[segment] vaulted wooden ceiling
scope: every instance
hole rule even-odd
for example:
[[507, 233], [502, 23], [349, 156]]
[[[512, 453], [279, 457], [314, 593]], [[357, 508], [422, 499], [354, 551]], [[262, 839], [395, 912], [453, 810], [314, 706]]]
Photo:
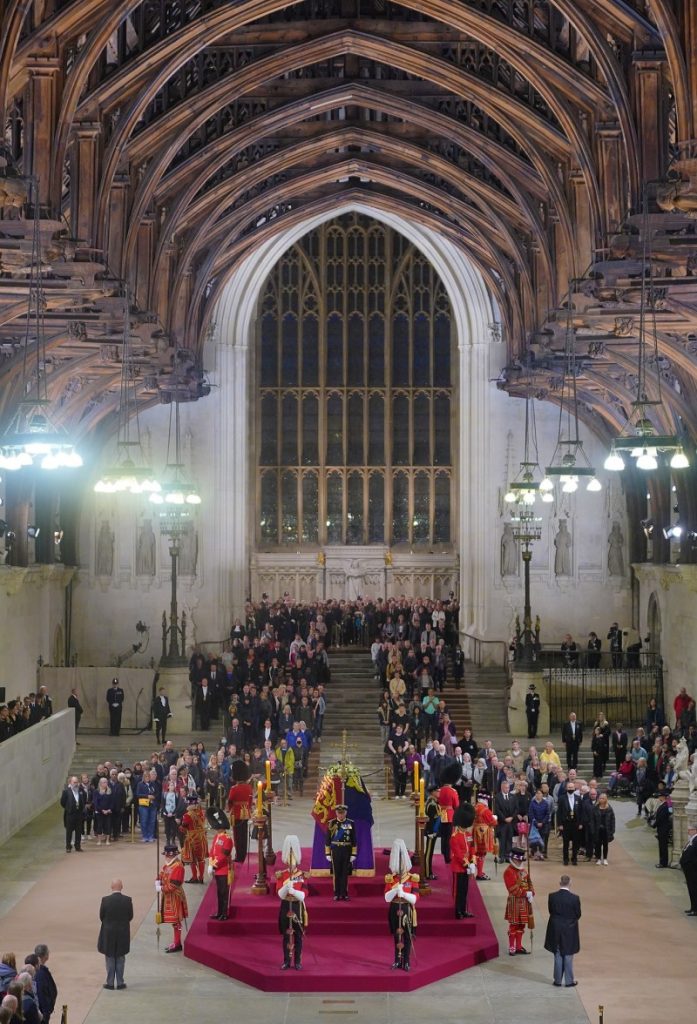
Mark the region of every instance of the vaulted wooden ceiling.
[[690, 0], [308, 0], [293, 4], [261, 0], [3, 0], [0, 42], [0, 101], [6, 125], [0, 182], [0, 412], [6, 420], [21, 391], [32, 211], [17, 198], [17, 183], [30, 174], [38, 179], [48, 342], [45, 372], [64, 424], [79, 434], [112, 428], [118, 403], [124, 283], [132, 296], [131, 331], [146, 399], [166, 396], [176, 351], [189, 348], [199, 363], [214, 304], [231, 273], [256, 246], [278, 232], [353, 198], [432, 229], [461, 247], [480, 269], [501, 311], [510, 362], [501, 384], [515, 394], [528, 379], [518, 364], [531, 344], [535, 355], [533, 380], [539, 397], [559, 401], [566, 297], [571, 284], [582, 415], [601, 436], [620, 430], [630, 410], [637, 351], [638, 281], [644, 269], [639, 212], [644, 181], [673, 182], [652, 192], [652, 260], [660, 272], [659, 361], [648, 372], [668, 383], [663, 427], [697, 436], [697, 242], [693, 217], [697, 193], [691, 160], [697, 150], [697, 5]]

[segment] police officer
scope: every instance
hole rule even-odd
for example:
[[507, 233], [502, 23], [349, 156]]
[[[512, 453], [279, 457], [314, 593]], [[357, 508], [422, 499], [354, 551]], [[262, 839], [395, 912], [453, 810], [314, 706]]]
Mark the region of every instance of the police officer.
[[125, 695], [123, 690], [119, 685], [119, 680], [115, 677], [106, 695], [106, 700], [109, 708], [110, 724], [110, 736], [119, 736], [120, 734], [122, 711]]
[[354, 861], [357, 853], [355, 827], [353, 821], [347, 818], [347, 806], [342, 804], [335, 807], [336, 817], [330, 821], [325, 849], [326, 858], [331, 862], [334, 886], [334, 901], [348, 901], [348, 879], [352, 862]]
[[537, 734], [538, 721], [540, 712], [540, 705], [541, 703], [539, 694], [537, 694], [535, 684], [530, 684], [528, 692], [525, 699], [526, 716], [528, 725], [528, 738], [535, 738]]

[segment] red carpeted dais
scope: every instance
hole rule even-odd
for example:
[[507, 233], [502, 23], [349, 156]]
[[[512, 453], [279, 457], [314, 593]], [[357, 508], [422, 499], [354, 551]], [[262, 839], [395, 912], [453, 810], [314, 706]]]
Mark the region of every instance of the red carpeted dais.
[[[352, 878], [349, 885], [350, 901], [334, 902], [330, 878], [309, 878], [308, 910], [309, 924], [304, 943], [302, 971], [280, 971], [283, 956], [278, 924], [279, 901], [273, 890], [268, 896], [253, 896], [250, 891], [254, 878], [251, 860], [237, 871], [229, 920], [222, 922], [208, 919], [217, 910], [215, 884], [209, 884], [198, 912], [189, 929], [183, 948], [186, 956], [246, 984], [267, 992], [362, 992], [411, 991], [499, 956], [498, 941], [475, 882], [469, 885], [469, 909], [475, 917], [456, 921], [451, 893], [451, 873], [439, 855], [433, 858], [438, 880], [431, 883], [432, 893], [418, 901], [418, 926], [410, 973], [391, 969], [394, 948], [387, 921], [387, 906], [383, 897], [383, 881], [388, 859], [376, 851], [376, 878]], [[268, 868], [271, 888], [275, 885], [274, 868]], [[304, 862], [309, 862], [309, 851], [303, 851]], [[492, 879], [487, 885], [504, 884]], [[283, 866], [278, 858], [275, 868]]]

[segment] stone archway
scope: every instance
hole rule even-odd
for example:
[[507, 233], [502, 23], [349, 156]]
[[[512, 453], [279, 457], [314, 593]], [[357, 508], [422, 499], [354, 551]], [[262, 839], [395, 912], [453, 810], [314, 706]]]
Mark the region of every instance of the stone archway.
[[660, 605], [655, 592], [650, 595], [647, 612], [647, 627], [649, 638], [649, 651], [656, 656], [661, 656], [662, 625]]

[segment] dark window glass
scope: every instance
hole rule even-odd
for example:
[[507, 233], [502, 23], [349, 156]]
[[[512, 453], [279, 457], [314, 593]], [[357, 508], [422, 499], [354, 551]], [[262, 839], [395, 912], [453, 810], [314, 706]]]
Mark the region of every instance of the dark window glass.
[[282, 493], [282, 528], [281, 543], [286, 544], [297, 544], [298, 538], [298, 510], [297, 477], [295, 473], [287, 471], [282, 473], [281, 481]]
[[350, 394], [348, 401], [347, 457], [347, 465], [364, 465], [364, 445], [363, 441], [365, 424], [364, 399], [362, 394]]
[[412, 525], [412, 537], [414, 543], [428, 543], [430, 534], [429, 501], [430, 482], [427, 473], [416, 473], [414, 481], [414, 509]]
[[364, 382], [364, 320], [362, 315], [354, 313], [349, 319], [348, 338], [348, 386], [362, 386]]
[[392, 369], [393, 385], [398, 386], [407, 386], [409, 382], [409, 324], [406, 316], [400, 315], [395, 318], [393, 325], [393, 365]]
[[264, 395], [262, 399], [260, 430], [261, 437], [260, 454], [260, 465], [277, 465], [277, 400], [276, 393]]
[[351, 544], [363, 544], [363, 475], [358, 473], [350, 473], [348, 479], [347, 504], [347, 526], [346, 543]]
[[437, 473], [435, 480], [435, 502], [433, 532], [434, 543], [445, 544], [450, 542], [450, 479], [445, 473]]
[[393, 543], [397, 544], [408, 542], [409, 538], [409, 488], [408, 479], [405, 473], [396, 473], [393, 479]]
[[342, 477], [334, 472], [327, 477], [327, 518], [326, 522], [327, 542], [336, 544], [342, 542], [343, 507], [342, 498]]
[[384, 352], [384, 318], [378, 314], [370, 316], [369, 325], [369, 386], [383, 386], [385, 377]]
[[295, 386], [299, 383], [298, 370], [298, 357], [297, 318], [292, 314], [288, 313], [283, 317], [282, 338], [282, 386]]
[[318, 424], [319, 404], [317, 396], [313, 394], [304, 395], [302, 407], [303, 412], [302, 433], [303, 438], [302, 457], [303, 465], [316, 465], [319, 461], [318, 430]]
[[414, 423], [413, 430], [414, 439], [413, 448], [413, 465], [428, 465], [430, 461], [430, 400], [425, 394], [417, 394], [414, 399], [413, 408]]
[[273, 314], [268, 314], [263, 317], [261, 327], [261, 385], [270, 387], [277, 386], [277, 320]]
[[439, 314], [434, 319], [434, 363], [433, 382], [435, 387], [449, 387], [451, 382], [451, 357], [450, 320], [445, 315]]
[[413, 355], [413, 371], [412, 382], [414, 387], [430, 385], [430, 324], [427, 316], [419, 313], [414, 320]]
[[297, 398], [293, 395], [285, 394], [282, 401], [282, 418], [281, 449], [282, 453], [281, 464], [286, 465], [297, 465], [298, 459], [297, 430]]
[[327, 401], [327, 438], [326, 465], [337, 466], [343, 465], [344, 460], [343, 453], [343, 403], [341, 397], [337, 395], [330, 395]]
[[369, 434], [368, 441], [369, 445], [368, 464], [375, 466], [384, 464], [385, 452], [384, 400], [382, 395], [372, 394], [369, 399]]
[[394, 465], [405, 465], [409, 463], [409, 402], [407, 396], [399, 395], [394, 399], [392, 408], [393, 422], [393, 445], [392, 460]]
[[384, 543], [385, 536], [384, 525], [385, 512], [384, 501], [384, 477], [382, 473], [372, 473], [369, 478], [368, 517], [368, 543]]
[[338, 315], [330, 315], [327, 324], [327, 364], [326, 369], [327, 385], [332, 386], [343, 386], [344, 382], [343, 375], [343, 319]]
[[302, 543], [318, 543], [318, 479], [317, 472], [305, 473], [302, 479], [302, 498], [303, 504], [302, 527]]
[[303, 333], [302, 342], [302, 369], [303, 385], [308, 386], [316, 386], [319, 382], [318, 330], [318, 322], [315, 316], [307, 316], [303, 318], [302, 329]]
[[434, 461], [435, 465], [451, 465], [451, 448], [450, 444], [451, 426], [450, 400], [448, 396], [439, 394], [434, 397], [434, 438], [435, 444]]
[[262, 474], [261, 482], [260, 532], [262, 540], [277, 543], [278, 537], [278, 499], [277, 476], [275, 471]]

